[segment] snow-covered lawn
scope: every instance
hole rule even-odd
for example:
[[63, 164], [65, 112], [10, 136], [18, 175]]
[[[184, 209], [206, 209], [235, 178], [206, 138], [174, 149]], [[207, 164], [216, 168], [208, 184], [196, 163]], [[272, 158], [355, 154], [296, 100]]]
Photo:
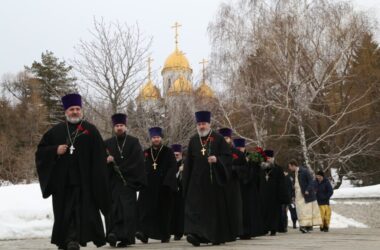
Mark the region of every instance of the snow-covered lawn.
[[361, 187], [344, 187], [334, 191], [333, 199], [336, 198], [380, 198], [380, 184], [378, 185], [369, 186]]
[[[53, 223], [53, 218], [51, 198], [43, 200], [38, 182], [33, 184], [17, 185], [1, 186], [0, 189], [0, 239], [19, 239], [41, 237], [50, 237]], [[334, 197], [380, 197], [380, 185], [357, 188], [345, 188], [335, 191]], [[347, 218], [338, 214], [333, 212], [331, 224], [331, 228], [339, 228], [354, 227], [365, 228], [367, 226], [351, 218]]]

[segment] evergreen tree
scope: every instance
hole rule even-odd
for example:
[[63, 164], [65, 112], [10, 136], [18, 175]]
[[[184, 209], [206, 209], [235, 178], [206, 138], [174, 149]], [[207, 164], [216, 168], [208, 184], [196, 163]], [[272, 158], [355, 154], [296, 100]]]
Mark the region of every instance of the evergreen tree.
[[58, 122], [64, 119], [62, 111], [61, 98], [64, 94], [76, 92], [75, 77], [69, 76], [73, 66], [67, 66], [65, 61], [61, 61], [56, 57], [54, 56], [53, 52], [47, 51], [41, 55], [41, 62], [34, 61], [31, 67], [25, 66], [25, 69], [41, 82], [41, 97], [44, 104], [48, 112], [48, 121], [53, 124]]

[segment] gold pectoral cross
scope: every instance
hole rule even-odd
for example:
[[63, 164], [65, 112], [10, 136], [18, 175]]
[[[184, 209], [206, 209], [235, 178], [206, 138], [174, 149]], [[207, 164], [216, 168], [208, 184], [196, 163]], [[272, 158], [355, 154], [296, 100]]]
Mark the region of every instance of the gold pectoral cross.
[[155, 161], [152, 165], [154, 169], [155, 171], [156, 169], [158, 164], [157, 164]]
[[204, 148], [203, 147], [201, 151], [203, 156], [205, 155], [206, 149]]

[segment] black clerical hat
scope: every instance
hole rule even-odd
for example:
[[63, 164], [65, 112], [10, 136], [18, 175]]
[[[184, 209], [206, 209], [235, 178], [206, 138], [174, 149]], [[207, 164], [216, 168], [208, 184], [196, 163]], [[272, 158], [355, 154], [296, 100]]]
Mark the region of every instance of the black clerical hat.
[[116, 114], [112, 115], [111, 119], [112, 119], [113, 126], [117, 125], [118, 124], [122, 124], [126, 125], [127, 123], [127, 115], [122, 113], [114, 113]]
[[196, 121], [197, 123], [201, 122], [205, 122], [210, 123], [211, 119], [211, 112], [207, 111], [197, 111], [199, 112], [195, 112]]
[[241, 138], [237, 138], [233, 140], [234, 146], [237, 148], [245, 147], [245, 139]]
[[82, 103], [81, 96], [79, 94], [73, 93], [72, 94], [68, 94], [64, 96], [61, 98], [64, 109], [65, 110], [66, 110], [73, 106], [78, 106], [82, 107]]
[[162, 128], [158, 127], [153, 127], [149, 129], [150, 138], [151, 137], [158, 136], [163, 137]]
[[232, 135], [232, 129], [228, 128], [222, 128], [218, 130], [220, 131], [219, 132], [222, 136], [227, 137], [231, 137]]
[[171, 147], [174, 153], [175, 152], [182, 152], [182, 145], [178, 144], [172, 144]]

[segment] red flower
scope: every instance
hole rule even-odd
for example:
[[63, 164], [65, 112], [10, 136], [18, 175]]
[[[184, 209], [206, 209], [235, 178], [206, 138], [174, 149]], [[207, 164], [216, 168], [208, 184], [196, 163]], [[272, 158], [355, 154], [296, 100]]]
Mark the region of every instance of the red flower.
[[150, 155], [146, 152], [144, 152], [144, 156], [147, 157]]
[[82, 131], [84, 131], [85, 130], [80, 123], [77, 127], [77, 130]]
[[232, 154], [233, 159], [238, 159], [240, 157], [235, 153]]
[[91, 133], [87, 130], [83, 131], [84, 134], [89, 135]]
[[214, 137], [210, 136], [209, 139], [210, 142], [213, 142], [214, 141]]

